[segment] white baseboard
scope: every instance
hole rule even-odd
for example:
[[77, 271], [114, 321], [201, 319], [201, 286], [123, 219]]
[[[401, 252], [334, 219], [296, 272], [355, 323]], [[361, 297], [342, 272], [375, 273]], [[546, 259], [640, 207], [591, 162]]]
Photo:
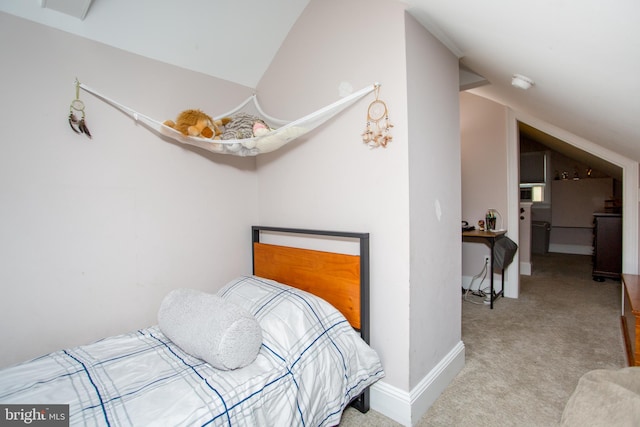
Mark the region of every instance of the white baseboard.
[[405, 426], [412, 426], [411, 421], [411, 411], [409, 394], [405, 391], [399, 389], [386, 383], [379, 381], [370, 388], [370, 405], [371, 409], [376, 411], [393, 420]]
[[593, 246], [577, 245], [555, 244], [549, 244], [549, 252], [562, 253], [566, 254], [589, 255], [593, 255]]
[[407, 427], [411, 427], [417, 423], [456, 376], [463, 369], [465, 362], [465, 347], [461, 340], [410, 392], [404, 391], [381, 381], [371, 386], [370, 403], [370, 408]]
[[531, 262], [520, 262], [520, 274], [522, 275], [526, 275], [530, 276], [532, 273], [532, 267]]

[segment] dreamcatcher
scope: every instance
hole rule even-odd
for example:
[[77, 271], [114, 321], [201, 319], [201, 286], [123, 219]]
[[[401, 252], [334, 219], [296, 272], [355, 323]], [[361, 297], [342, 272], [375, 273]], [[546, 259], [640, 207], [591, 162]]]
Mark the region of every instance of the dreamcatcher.
[[[76, 95], [75, 99], [71, 102], [69, 112], [68, 120], [69, 124], [73, 131], [79, 134], [83, 133], [84, 134], [91, 138], [91, 134], [86, 126], [85, 117], [84, 105], [83, 101], [79, 99], [80, 82], [76, 79], [75, 83], [76, 87]], [[81, 113], [80, 119], [76, 116], [76, 112]]]
[[390, 130], [393, 126], [389, 119], [387, 106], [383, 101], [379, 99], [379, 84], [375, 88], [375, 100], [369, 105], [366, 125], [364, 133], [362, 134], [363, 142], [371, 148], [377, 148], [381, 146], [385, 148], [392, 139], [392, 135], [390, 134]]

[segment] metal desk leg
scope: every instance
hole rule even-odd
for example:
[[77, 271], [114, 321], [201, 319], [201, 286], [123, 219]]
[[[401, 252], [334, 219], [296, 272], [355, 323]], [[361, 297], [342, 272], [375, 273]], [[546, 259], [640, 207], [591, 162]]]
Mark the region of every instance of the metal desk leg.
[[494, 297], [494, 277], [493, 273], [494, 269], [494, 254], [495, 238], [491, 238], [490, 241], [491, 242], [490, 247], [491, 252], [490, 255], [490, 262], [491, 266], [490, 273], [490, 309], [493, 309]]

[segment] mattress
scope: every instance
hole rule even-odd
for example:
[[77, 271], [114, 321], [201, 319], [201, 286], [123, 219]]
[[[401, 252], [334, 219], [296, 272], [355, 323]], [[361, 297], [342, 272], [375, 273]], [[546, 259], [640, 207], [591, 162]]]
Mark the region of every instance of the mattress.
[[122, 335], [106, 338], [88, 345], [58, 351], [0, 371], [0, 404], [69, 404], [70, 425], [105, 426], [199, 425], [208, 426], [331, 426], [339, 423], [343, 409], [367, 387], [385, 375], [377, 353], [364, 342], [341, 314], [327, 302], [308, 293], [273, 281], [253, 276], [240, 276], [219, 291], [218, 295], [247, 309], [258, 319], [263, 332], [263, 343], [254, 362], [240, 369], [221, 371], [185, 352], [165, 336], [157, 325]]

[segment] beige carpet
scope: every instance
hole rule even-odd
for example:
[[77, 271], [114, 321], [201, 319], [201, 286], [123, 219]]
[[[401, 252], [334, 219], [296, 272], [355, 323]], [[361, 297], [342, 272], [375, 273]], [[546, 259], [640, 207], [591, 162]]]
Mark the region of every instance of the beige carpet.
[[[487, 305], [463, 302], [462, 337], [466, 350], [466, 363], [464, 368], [416, 426], [557, 426], [564, 407], [581, 376], [590, 370], [602, 368], [616, 369], [626, 366], [625, 351], [620, 325], [621, 284], [617, 281], [594, 282], [591, 277], [591, 256], [554, 254], [533, 257], [534, 269], [532, 276], [522, 276], [519, 299], [504, 298], [497, 301], [491, 311]], [[339, 427], [366, 426], [398, 426], [400, 425], [372, 410], [365, 415], [348, 408]]]

